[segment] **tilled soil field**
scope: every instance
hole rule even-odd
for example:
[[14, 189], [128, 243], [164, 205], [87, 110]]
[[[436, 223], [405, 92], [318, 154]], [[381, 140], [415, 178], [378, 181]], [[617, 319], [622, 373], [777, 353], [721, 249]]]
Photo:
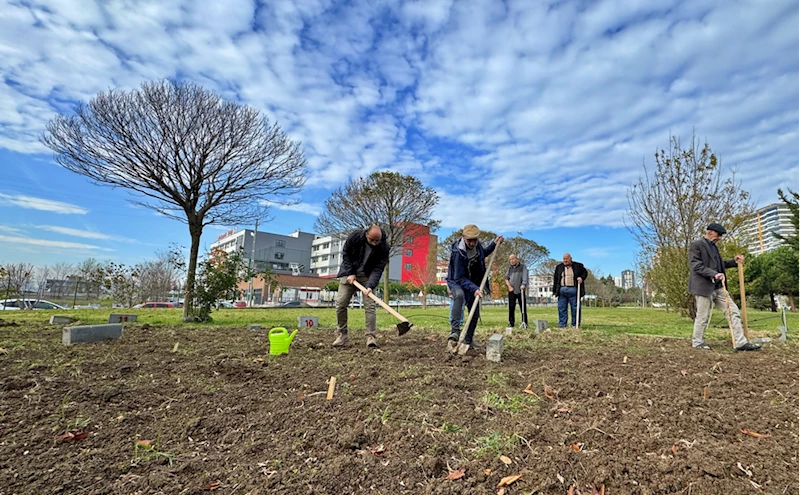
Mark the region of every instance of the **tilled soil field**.
[[[798, 493], [798, 343], [771, 345], [759, 352], [732, 353], [729, 342], [710, 342], [718, 351], [695, 351], [684, 340], [625, 337], [610, 339], [591, 331], [561, 330], [535, 336], [527, 329], [506, 340], [502, 363], [493, 363], [478, 355], [450, 359], [443, 335], [416, 328], [401, 338], [382, 331], [379, 350], [366, 349], [362, 337], [353, 333], [349, 349], [331, 350], [332, 330], [299, 332], [288, 355], [269, 357], [266, 329], [126, 326], [122, 340], [66, 347], [60, 343], [60, 327], [27, 325], [0, 329], [0, 494], [187, 494], [192, 493], [429, 494], [679, 494]], [[326, 399], [330, 377], [336, 376], [333, 399]]]

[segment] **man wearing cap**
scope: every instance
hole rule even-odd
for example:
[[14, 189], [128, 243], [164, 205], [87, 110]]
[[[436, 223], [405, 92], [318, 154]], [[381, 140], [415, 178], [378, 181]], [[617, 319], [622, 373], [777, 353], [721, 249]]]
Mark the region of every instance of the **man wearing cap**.
[[[688, 288], [688, 292], [695, 295], [697, 308], [692, 339], [692, 346], [697, 349], [710, 350], [711, 348], [704, 341], [704, 333], [710, 321], [712, 306], [716, 305], [721, 311], [726, 312], [726, 292], [723, 288], [724, 272], [726, 268], [732, 268], [743, 261], [743, 256], [739, 255], [729, 260], [723, 260], [716, 245], [726, 233], [725, 227], [715, 222], [708, 225], [706, 233], [704, 237], [691, 243], [689, 247], [689, 260], [690, 270]], [[730, 308], [730, 323], [732, 328], [736, 351], [747, 351], [758, 350], [760, 346], [748, 342], [744, 335], [739, 310], [732, 298], [728, 298], [727, 304]]]
[[[448, 338], [448, 350], [453, 353], [457, 346], [463, 314], [464, 304], [471, 308], [476, 298], [482, 298], [484, 287], [479, 287], [486, 272], [485, 258], [493, 252], [499, 243], [503, 242], [503, 237], [499, 236], [485, 247], [479, 242], [480, 230], [475, 224], [469, 224], [462, 229], [462, 237], [452, 245], [451, 253], [446, 280], [448, 287], [453, 295], [453, 303], [450, 316], [451, 332]], [[479, 315], [479, 306], [475, 312], [464, 337], [464, 343], [474, 348], [473, 338]]]

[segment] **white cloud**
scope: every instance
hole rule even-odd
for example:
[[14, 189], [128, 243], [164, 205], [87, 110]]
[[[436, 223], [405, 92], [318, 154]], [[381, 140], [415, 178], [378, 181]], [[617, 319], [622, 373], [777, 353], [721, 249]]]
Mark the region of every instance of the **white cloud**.
[[0, 231], [9, 233], [14, 234], [22, 234], [23, 230], [19, 228], [5, 225], [0, 225]]
[[[585, 7], [577, 2], [422, 1], [352, 2], [275, 0], [259, 6], [251, 0], [232, 0], [223, 6], [179, 0], [94, 4], [65, 0], [0, 3], [0, 148], [33, 153], [44, 150], [37, 139], [51, 115], [110, 87], [131, 88], [148, 79], [175, 76], [201, 83], [229, 97], [258, 107], [304, 144], [309, 166], [308, 187], [331, 190], [353, 177], [388, 168], [417, 176], [443, 195], [437, 212], [445, 226], [457, 228], [476, 216], [495, 231], [590, 225], [620, 226], [626, 209], [625, 191], [657, 148], [666, 146], [670, 131], [687, 141], [695, 127], [757, 198], [774, 198], [777, 187], [797, 186], [798, 96], [798, 6], [787, 2], [678, 2], [596, 1]], [[317, 215], [320, 207], [304, 203], [285, 209]], [[0, 195], [0, 204], [18, 204]]]
[[23, 195], [12, 195], [0, 193], [0, 206], [13, 206], [23, 208], [54, 212], [60, 214], [85, 214], [89, 212], [88, 209], [72, 204], [53, 200]]
[[39, 246], [57, 249], [82, 249], [106, 251], [115, 251], [110, 249], [88, 244], [41, 239], [37, 239], [21, 237], [15, 237], [0, 235], [0, 242], [26, 245]]
[[270, 205], [281, 210], [294, 211], [308, 214], [314, 216], [318, 216], [321, 212], [322, 208], [320, 206], [302, 202], [295, 204], [280, 204], [274, 203]]
[[139, 242], [137, 240], [118, 236], [114, 236], [96, 232], [71, 228], [58, 226], [44, 225], [37, 225], [36, 228], [69, 236], [92, 239], [121, 241], [128, 242]]

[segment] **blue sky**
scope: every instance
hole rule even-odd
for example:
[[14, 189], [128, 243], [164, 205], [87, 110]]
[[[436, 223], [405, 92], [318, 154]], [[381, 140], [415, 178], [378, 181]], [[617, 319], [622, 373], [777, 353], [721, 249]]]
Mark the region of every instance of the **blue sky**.
[[[0, 0], [0, 262], [78, 262], [88, 257], [135, 264], [171, 242], [188, 245], [187, 227], [129, 203], [126, 191], [97, 186], [57, 166], [38, 138], [49, 118], [110, 87], [133, 89], [146, 80], [166, 77], [190, 80], [262, 110], [305, 146], [310, 178], [297, 206], [273, 211], [274, 219], [262, 228], [271, 232], [313, 231], [314, 220], [331, 191], [352, 177], [387, 169], [417, 176], [442, 197], [434, 216], [442, 221], [441, 237], [469, 222], [510, 236], [519, 231], [548, 248], [556, 259], [567, 250], [594, 271], [616, 275], [633, 264], [636, 242], [624, 227], [627, 189], [672, 133], [688, 143], [693, 129], [720, 155], [726, 171], [734, 170], [759, 207], [777, 200], [776, 188], [798, 188], [798, 4], [794, 1], [528, 1], [357, 1], [293, 0], [202, 2], [175, 0], [120, 2]], [[203, 236], [204, 247], [230, 226], [213, 226]]]

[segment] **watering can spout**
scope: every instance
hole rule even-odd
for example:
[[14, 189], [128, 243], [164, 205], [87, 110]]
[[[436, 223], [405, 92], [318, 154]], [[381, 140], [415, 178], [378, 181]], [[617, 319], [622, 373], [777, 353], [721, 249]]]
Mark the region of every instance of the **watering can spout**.
[[292, 333], [288, 335], [288, 343], [291, 344], [296, 335], [298, 331], [296, 328]]

